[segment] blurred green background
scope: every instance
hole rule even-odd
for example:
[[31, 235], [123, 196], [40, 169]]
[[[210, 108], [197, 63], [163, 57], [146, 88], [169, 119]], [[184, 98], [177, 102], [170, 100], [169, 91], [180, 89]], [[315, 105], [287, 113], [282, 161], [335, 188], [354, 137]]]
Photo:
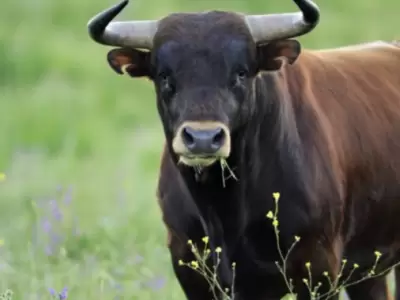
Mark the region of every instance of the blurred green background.
[[[155, 105], [153, 88], [151, 82], [116, 75], [106, 64], [106, 53], [110, 49], [96, 44], [88, 38], [86, 24], [93, 15], [117, 1], [111, 0], [73, 0], [65, 1], [43, 0], [25, 0], [21, 1], [3, 1], [0, 11], [0, 171], [6, 175], [0, 183], [0, 290], [12, 289], [16, 299], [51, 299], [49, 288], [59, 291], [66, 286], [69, 291], [69, 299], [185, 299], [173, 275], [166, 246], [166, 237], [155, 195], [161, 149], [164, 140]], [[318, 0], [321, 10], [321, 23], [313, 33], [301, 38], [304, 47], [331, 47], [371, 40], [397, 38], [400, 34], [400, 0], [341, 0], [327, 1]], [[192, 11], [222, 9], [253, 13], [294, 11], [297, 7], [289, 0], [153, 0], [131, 0], [130, 4], [118, 19], [158, 18], [175, 11]]]

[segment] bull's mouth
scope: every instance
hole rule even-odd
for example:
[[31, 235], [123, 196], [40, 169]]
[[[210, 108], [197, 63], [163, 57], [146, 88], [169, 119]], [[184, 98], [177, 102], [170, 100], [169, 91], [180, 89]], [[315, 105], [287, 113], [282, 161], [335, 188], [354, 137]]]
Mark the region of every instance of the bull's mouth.
[[[226, 180], [233, 177], [237, 182], [238, 178], [233, 170], [237, 167], [231, 168], [226, 161], [227, 156], [223, 156], [197, 155], [180, 155], [178, 164], [183, 164], [189, 167], [193, 168], [197, 176], [201, 175], [203, 173], [204, 169], [213, 165], [217, 162], [220, 164], [221, 170], [221, 177], [223, 186], [225, 187]], [[199, 180], [196, 176], [197, 180]]]
[[182, 164], [190, 167], [201, 168], [208, 167], [221, 160], [224, 157], [209, 155], [194, 155], [187, 154], [183, 155], [179, 155], [179, 164]]

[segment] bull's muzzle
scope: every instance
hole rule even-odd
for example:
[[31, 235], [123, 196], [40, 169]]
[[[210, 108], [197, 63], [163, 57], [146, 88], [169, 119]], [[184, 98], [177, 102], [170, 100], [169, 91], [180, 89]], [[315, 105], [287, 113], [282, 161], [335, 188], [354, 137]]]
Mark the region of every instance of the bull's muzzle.
[[185, 122], [179, 127], [173, 140], [173, 149], [180, 159], [180, 162], [186, 165], [193, 166], [208, 166], [212, 164], [217, 160], [227, 158], [230, 153], [230, 132], [225, 124], [218, 122]]

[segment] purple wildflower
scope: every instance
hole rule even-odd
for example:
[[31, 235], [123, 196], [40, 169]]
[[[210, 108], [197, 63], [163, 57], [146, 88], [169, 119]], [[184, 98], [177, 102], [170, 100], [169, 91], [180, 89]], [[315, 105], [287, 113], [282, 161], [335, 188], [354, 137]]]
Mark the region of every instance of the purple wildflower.
[[44, 232], [49, 233], [51, 230], [51, 222], [47, 219], [46, 219], [42, 221], [42, 227], [44, 231]]
[[64, 300], [67, 299], [68, 295], [68, 291], [66, 287], [65, 286], [59, 295], [60, 300]]
[[56, 200], [52, 200], [51, 199], [50, 204], [52, 211], [52, 213], [56, 220], [60, 221], [61, 220], [63, 216], [58, 204]]
[[57, 296], [59, 300], [63, 300], [67, 299], [68, 295], [68, 290], [65, 286], [62, 291], [59, 293], [56, 292], [53, 288], [49, 288], [49, 291], [52, 296]]
[[162, 276], [157, 276], [147, 281], [145, 285], [155, 291], [158, 290], [162, 289], [165, 286], [166, 282], [166, 278]]

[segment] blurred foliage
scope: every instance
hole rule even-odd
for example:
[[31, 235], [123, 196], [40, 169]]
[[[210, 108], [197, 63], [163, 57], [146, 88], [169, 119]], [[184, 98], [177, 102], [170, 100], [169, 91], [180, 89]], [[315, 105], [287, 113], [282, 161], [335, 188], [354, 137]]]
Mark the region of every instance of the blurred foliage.
[[[66, 285], [71, 299], [107, 299], [119, 295], [124, 299], [183, 299], [182, 293], [173, 275], [166, 246], [166, 238], [155, 196], [159, 159], [163, 141], [163, 135], [156, 110], [152, 83], [147, 80], [134, 80], [114, 74], [105, 61], [108, 48], [92, 43], [87, 34], [86, 23], [93, 15], [116, 2], [111, 0], [81, 1], [26, 0], [22, 1], [4, 1], [0, 13], [0, 137], [0, 171], [7, 175], [0, 187], [0, 290], [13, 289], [15, 299], [38, 299], [40, 295], [50, 295], [48, 288], [60, 290]], [[344, 0], [326, 1], [318, 0], [321, 10], [321, 22], [316, 31], [299, 39], [306, 48], [331, 47], [372, 40], [397, 38], [400, 34], [398, 14], [400, 10], [400, 2], [396, 0]], [[297, 8], [290, 0], [186, 0], [156, 1], [133, 0], [118, 19], [136, 18], [141, 19], [158, 18], [175, 11], [192, 11], [222, 9], [253, 13], [293, 11]], [[50, 221], [45, 208], [58, 200], [68, 186], [72, 186], [73, 192], [71, 203], [62, 207], [62, 219]], [[45, 248], [57, 236], [57, 248], [50, 255]], [[76, 226], [80, 232], [71, 231]], [[50, 235], [48, 227], [55, 232]]]

